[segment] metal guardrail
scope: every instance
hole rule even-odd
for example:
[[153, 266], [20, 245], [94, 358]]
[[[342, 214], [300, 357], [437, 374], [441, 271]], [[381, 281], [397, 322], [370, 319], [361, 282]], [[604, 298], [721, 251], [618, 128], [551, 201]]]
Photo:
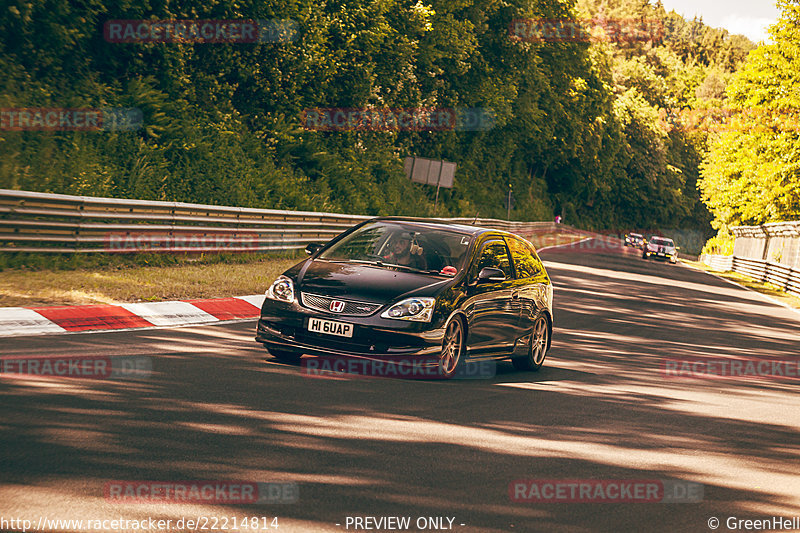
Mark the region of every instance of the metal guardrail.
[[733, 249], [733, 256], [707, 255], [703, 256], [703, 262], [715, 270], [739, 272], [763, 283], [770, 283], [796, 296], [800, 296], [800, 222], [782, 222], [760, 226], [739, 226], [731, 228], [736, 238]]
[[[76, 196], [0, 189], [0, 252], [60, 253], [205, 252], [259, 252], [300, 249], [312, 242], [325, 242], [354, 225], [373, 217], [343, 214], [218, 206], [184, 203]], [[453, 218], [445, 221], [505, 230], [524, 235], [556, 229], [553, 222], [511, 222], [494, 219]]]
[[766, 282], [781, 288], [787, 292], [800, 297], [800, 270], [795, 269], [781, 264], [750, 259], [734, 257], [732, 270], [743, 274], [762, 282]]
[[766, 263], [762, 261], [743, 258], [738, 258], [734, 257], [734, 259], [731, 270], [740, 273], [744, 274], [756, 280], [763, 282], [766, 278]]
[[736, 238], [734, 245], [734, 256], [777, 263], [794, 268], [800, 268], [800, 221], [791, 221], [789, 222], [768, 223], [760, 226], [739, 226], [730, 228]]
[[744, 274], [762, 282], [767, 282], [779, 287], [792, 294], [800, 296], [800, 221], [791, 221], [787, 222], [769, 223], [758, 226], [742, 226], [732, 227], [731, 230], [735, 236], [733, 264], [731, 270]]
[[699, 260], [714, 270], [722, 272], [733, 270], [733, 256], [703, 254]]

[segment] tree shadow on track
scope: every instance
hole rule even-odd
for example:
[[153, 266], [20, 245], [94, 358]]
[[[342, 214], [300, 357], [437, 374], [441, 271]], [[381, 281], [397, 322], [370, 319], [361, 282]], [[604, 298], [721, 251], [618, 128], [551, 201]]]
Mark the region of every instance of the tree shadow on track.
[[[771, 317], [745, 295], [713, 292], [724, 287], [708, 276], [663, 264], [676, 283], [662, 284], [652, 299], [640, 295], [654, 283], [616, 279], [581, 267], [582, 260], [565, 254], [550, 271], [557, 288], [553, 346], [546, 365], [537, 373], [516, 372], [504, 361], [491, 379], [450, 382], [361, 378], [309, 379], [300, 367], [264, 361], [265, 351], [253, 341], [253, 322], [183, 329], [26, 339], [16, 352], [138, 354], [153, 357], [153, 375], [140, 381], [73, 380], [38, 382], [1, 380], [4, 461], [0, 462], [5, 501], [0, 508], [36, 511], [25, 494], [45, 492], [57, 501], [68, 497], [112, 515], [144, 515], [174, 518], [187, 514], [183, 506], [141, 506], [133, 510], [103, 501], [103, 485], [108, 480], [196, 480], [295, 481], [301, 486], [299, 503], [279, 506], [214, 506], [216, 514], [277, 516], [306, 523], [293, 530], [332, 529], [348, 515], [455, 516], [463, 531], [704, 531], [709, 517], [799, 513], [797, 483], [788, 466], [800, 460], [796, 422], [791, 414], [794, 382], [755, 380], [666, 380], [660, 368], [665, 357], [743, 354], [797, 356], [797, 323], [777, 312]], [[691, 481], [704, 484], [703, 502], [682, 504], [513, 503], [509, 497], [509, 483], [519, 479], [658, 479]], [[623, 256], [620, 264], [605, 262], [601, 268], [645, 276], [662, 276], [651, 267], [625, 266], [631, 259]], [[758, 409], [786, 410], [786, 416], [759, 416]], [[682, 287], [681, 283], [709, 286], [707, 290]]]

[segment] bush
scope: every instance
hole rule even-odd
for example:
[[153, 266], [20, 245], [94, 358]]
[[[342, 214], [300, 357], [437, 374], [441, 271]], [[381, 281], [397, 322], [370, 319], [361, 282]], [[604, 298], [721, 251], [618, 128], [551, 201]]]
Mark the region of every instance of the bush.
[[704, 245], [701, 253], [707, 255], [718, 255], [729, 256], [733, 255], [735, 238], [731, 235], [721, 230], [718, 235], [708, 240]]

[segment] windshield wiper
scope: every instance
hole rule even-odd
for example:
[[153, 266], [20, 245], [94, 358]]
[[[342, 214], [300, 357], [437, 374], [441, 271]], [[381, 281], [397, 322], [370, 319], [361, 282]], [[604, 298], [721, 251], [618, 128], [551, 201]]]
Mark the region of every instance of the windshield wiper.
[[317, 258], [319, 259], [333, 263], [353, 263], [373, 265], [379, 265], [383, 264], [379, 261], [371, 260], [345, 259], [337, 259], [321, 258]]
[[384, 266], [402, 269], [410, 272], [414, 272], [428, 274], [438, 274], [439, 270], [421, 269], [413, 266], [380, 262], [377, 263], [381, 266]]
[[410, 266], [391, 263], [385, 262], [381, 260], [368, 260], [354, 259], [350, 259], [345, 262], [351, 263], [364, 264], [375, 266], [386, 267], [393, 267], [410, 270], [416, 271], [420, 271], [422, 270]]
[[349, 259], [345, 261], [348, 263], [354, 263], [372, 265], [383, 266], [383, 265], [382, 261], [378, 260], [365, 260], [353, 259]]
[[410, 272], [428, 274], [439, 274], [439, 270], [422, 269], [408, 265], [385, 262], [381, 260], [371, 260], [349, 259], [347, 260], [339, 260], [335, 261], [329, 260], [327, 261], [363, 264], [373, 266], [395, 268]]

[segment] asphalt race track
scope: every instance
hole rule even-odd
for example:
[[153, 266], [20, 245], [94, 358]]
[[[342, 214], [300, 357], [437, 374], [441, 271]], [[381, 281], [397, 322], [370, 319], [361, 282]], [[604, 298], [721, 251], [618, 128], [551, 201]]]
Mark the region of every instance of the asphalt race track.
[[[555, 328], [552, 348], [540, 373], [518, 373], [508, 362], [499, 363], [495, 378], [446, 382], [358, 377], [310, 378], [298, 367], [271, 362], [253, 340], [255, 321], [186, 328], [1, 339], [3, 357], [139, 355], [151, 359], [152, 373], [141, 380], [0, 378], [1, 411], [0, 510], [1, 519], [116, 519], [226, 517], [278, 517], [279, 531], [388, 531], [363, 517], [410, 517], [410, 531], [419, 531], [417, 520], [428, 529], [466, 532], [711, 531], [712, 517], [719, 519], [718, 531], [731, 531], [728, 520], [800, 517], [800, 415], [797, 377], [747, 376], [720, 378], [667, 376], [665, 361], [671, 358], [753, 358], [796, 362], [800, 353], [800, 315], [710, 275], [682, 266], [643, 261], [637, 254], [593, 248], [550, 250], [542, 254], [555, 285]], [[256, 504], [118, 503], [104, 496], [106, 484], [113, 480], [295, 482], [299, 491], [296, 503]], [[509, 486], [517, 480], [536, 480], [537, 486], [574, 480], [662, 480], [677, 486], [701, 486], [702, 494], [688, 502], [512, 501]], [[72, 526], [48, 530], [95, 530]]]

